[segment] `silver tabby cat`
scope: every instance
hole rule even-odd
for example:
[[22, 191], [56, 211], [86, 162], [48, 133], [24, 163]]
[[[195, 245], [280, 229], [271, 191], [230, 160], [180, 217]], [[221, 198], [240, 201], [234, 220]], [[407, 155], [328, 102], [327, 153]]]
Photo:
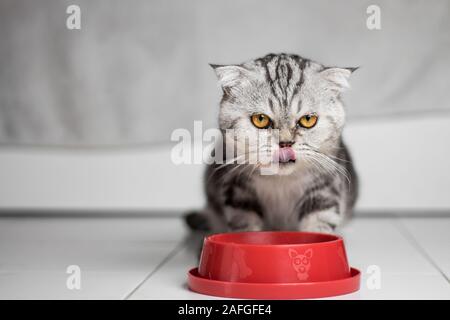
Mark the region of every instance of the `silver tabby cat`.
[[[236, 163], [227, 158], [224, 165], [215, 163], [208, 166], [205, 178], [207, 205], [203, 211], [187, 214], [186, 221], [193, 229], [208, 230], [215, 232], [230, 231], [291, 230], [331, 232], [350, 216], [357, 197], [357, 177], [349, 154], [342, 140], [341, 134], [345, 123], [345, 113], [340, 94], [349, 86], [348, 80], [355, 68], [326, 67], [316, 62], [296, 55], [282, 54], [271, 54], [237, 65], [212, 65], [218, 78], [223, 94], [220, 106], [219, 126], [222, 131], [233, 130], [232, 142], [245, 153], [264, 152], [272, 155], [280, 169], [273, 175], [261, 174], [262, 164]], [[262, 131], [276, 142], [261, 146], [246, 145]], [[225, 139], [225, 144], [230, 143], [230, 139]]]

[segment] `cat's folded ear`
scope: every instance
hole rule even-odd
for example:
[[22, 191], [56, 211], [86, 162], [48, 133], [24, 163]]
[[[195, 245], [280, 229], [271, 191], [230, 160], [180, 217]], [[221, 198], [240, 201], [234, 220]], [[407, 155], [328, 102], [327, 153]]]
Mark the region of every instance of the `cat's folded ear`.
[[242, 85], [246, 83], [249, 79], [249, 71], [243, 67], [238, 65], [223, 65], [209, 64], [214, 70], [218, 79], [219, 83], [224, 90], [232, 88], [238, 85]]
[[338, 91], [343, 91], [346, 89], [350, 88], [349, 79], [352, 73], [360, 67], [352, 68], [345, 68], [331, 67], [324, 70], [320, 72], [321, 77], [328, 81], [332, 87], [334, 89]]

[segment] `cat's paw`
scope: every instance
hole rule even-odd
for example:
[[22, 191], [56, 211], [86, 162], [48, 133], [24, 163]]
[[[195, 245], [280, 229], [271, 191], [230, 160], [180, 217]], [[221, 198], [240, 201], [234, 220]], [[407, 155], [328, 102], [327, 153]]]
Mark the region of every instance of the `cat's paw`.
[[234, 231], [232, 232], [241, 231], [262, 231], [264, 226], [263, 222], [260, 216], [256, 214], [256, 213], [252, 211], [248, 211], [240, 209], [233, 209], [235, 208], [227, 210], [227, 223], [229, 231]]
[[304, 217], [299, 223], [299, 230], [302, 231], [316, 232], [327, 233], [334, 233], [337, 226], [339, 226], [343, 220], [341, 215], [337, 211], [335, 208], [332, 208], [320, 211], [311, 213]]

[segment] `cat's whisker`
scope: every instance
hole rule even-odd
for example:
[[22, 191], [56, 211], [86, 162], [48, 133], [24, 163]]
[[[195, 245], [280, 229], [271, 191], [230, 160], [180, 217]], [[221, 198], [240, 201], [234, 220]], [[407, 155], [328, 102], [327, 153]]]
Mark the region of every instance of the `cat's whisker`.
[[329, 158], [340, 161], [347, 163], [352, 163], [350, 162], [352, 161], [348, 160], [335, 156], [331, 155], [327, 155]]
[[325, 161], [329, 163], [331, 167], [333, 167], [341, 174], [345, 177], [348, 182], [349, 186], [351, 183], [351, 181], [349, 177], [349, 173], [347, 169], [341, 165], [337, 163], [337, 162], [322, 154], [321, 155]]
[[[315, 148], [308, 146], [310, 145], [305, 144], [301, 144], [299, 149], [297, 150], [300, 151], [311, 151], [319, 154], [323, 156], [329, 157], [329, 158], [338, 160], [343, 162], [350, 163], [351, 163], [351, 161], [344, 159], [338, 157], [333, 155], [325, 154], [319, 151]], [[342, 148], [339, 147], [335, 148], [332, 147], [331, 149], [337, 149], [341, 150]], [[307, 147], [304, 147], [305, 146]]]
[[337, 173], [343, 176], [347, 181], [347, 187], [350, 188], [351, 181], [349, 176], [349, 172], [342, 166], [335, 161], [323, 154], [318, 152], [313, 152], [312, 154], [312, 158], [316, 159], [317, 162], [326, 169], [329, 173], [333, 174]]
[[302, 147], [298, 150], [300, 151], [311, 152], [319, 157], [323, 159], [334, 166], [336, 166], [345, 171], [346, 172], [347, 170], [341, 165], [332, 159], [333, 158], [334, 158], [341, 161], [348, 162], [350, 162], [349, 161], [333, 156], [327, 155], [319, 151], [312, 148], [305, 144], [302, 144], [302, 146], [308, 146], [306, 147]]
[[[214, 169], [211, 175], [208, 179], [215, 174], [221, 169], [222, 169], [227, 166], [235, 166], [235, 167], [226, 172], [221, 178], [224, 180], [230, 175], [240, 168], [241, 170], [237, 172], [238, 177], [247, 169], [253, 164], [249, 162], [248, 163], [249, 156], [256, 155], [262, 151], [254, 150], [249, 150], [248, 152], [244, 153], [237, 157], [230, 159], [225, 163]], [[247, 161], [243, 161], [242, 163], [236, 163], [236, 161], [240, 161], [243, 157]], [[249, 176], [253, 173], [253, 169], [251, 173]]]
[[312, 153], [311, 155], [310, 153], [310, 159], [311, 159], [317, 164], [324, 170], [329, 174], [333, 174], [335, 173], [333, 169], [326, 163], [321, 160], [321, 158], [317, 157], [317, 155]]
[[[312, 155], [308, 155], [310, 156], [311, 163], [316, 169], [318, 174], [319, 172], [321, 175], [325, 175], [330, 174], [330, 172], [327, 168], [327, 167], [323, 165], [323, 163]], [[320, 178], [321, 176], [319, 175], [318, 177]], [[332, 171], [331, 173], [333, 173]]]

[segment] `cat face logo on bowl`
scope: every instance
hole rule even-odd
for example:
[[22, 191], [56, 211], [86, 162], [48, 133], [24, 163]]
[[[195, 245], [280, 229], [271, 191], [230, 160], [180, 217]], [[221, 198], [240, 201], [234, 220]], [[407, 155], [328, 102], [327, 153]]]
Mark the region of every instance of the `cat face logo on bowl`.
[[291, 259], [291, 262], [294, 269], [297, 273], [297, 276], [299, 280], [303, 281], [308, 279], [309, 275], [308, 273], [311, 266], [312, 250], [310, 249], [306, 250], [303, 254], [298, 253], [297, 251], [293, 249], [289, 249], [288, 253]]

